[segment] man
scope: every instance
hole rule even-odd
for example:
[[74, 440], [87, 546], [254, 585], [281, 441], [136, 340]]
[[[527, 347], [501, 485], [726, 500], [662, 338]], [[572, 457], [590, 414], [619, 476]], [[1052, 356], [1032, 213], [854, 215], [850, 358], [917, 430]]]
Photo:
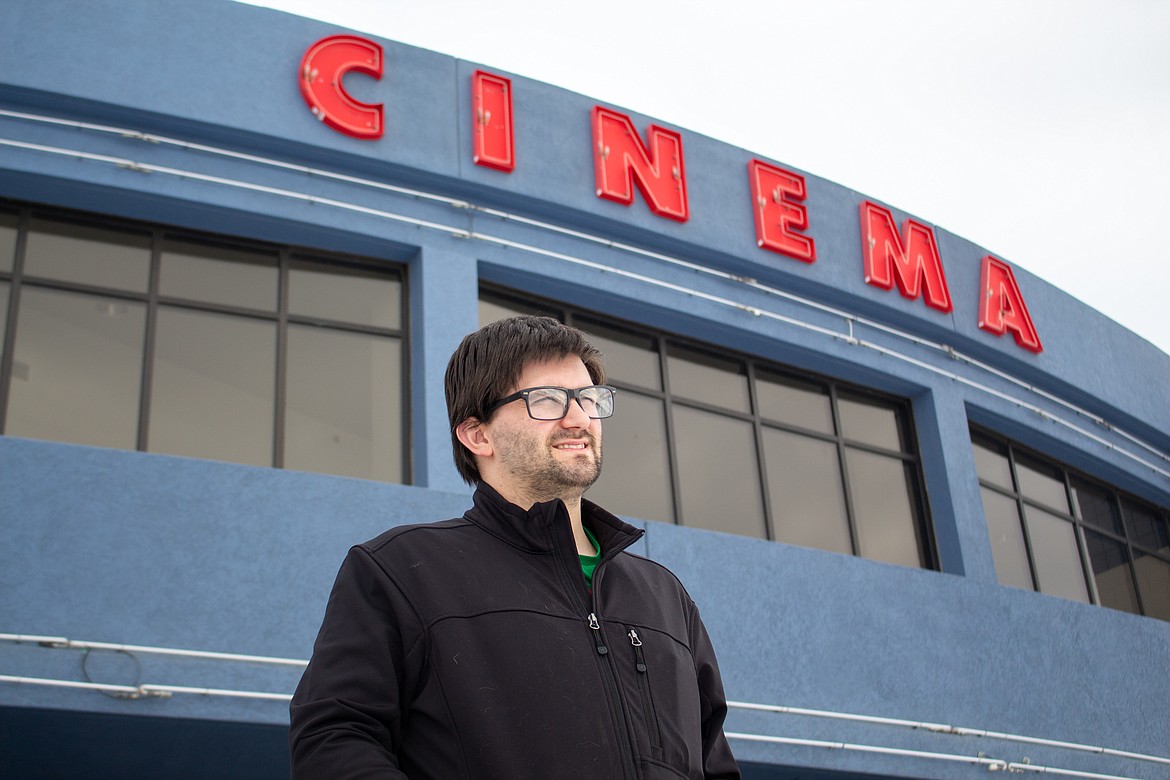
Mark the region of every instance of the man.
[[477, 486], [473, 507], [461, 519], [396, 528], [351, 550], [338, 575], [312, 657], [290, 706], [293, 778], [408, 778], [412, 780], [712, 778], [740, 778], [722, 729], [726, 706], [715, 655], [695, 606], [675, 576], [658, 564], [625, 552], [643, 533], [582, 497], [601, 470], [601, 419], [612, 415], [614, 394], [606, 382], [600, 353], [578, 331], [546, 317], [517, 317], [486, 326], [463, 340], [448, 364], [445, 386], [456, 464], [463, 479]]

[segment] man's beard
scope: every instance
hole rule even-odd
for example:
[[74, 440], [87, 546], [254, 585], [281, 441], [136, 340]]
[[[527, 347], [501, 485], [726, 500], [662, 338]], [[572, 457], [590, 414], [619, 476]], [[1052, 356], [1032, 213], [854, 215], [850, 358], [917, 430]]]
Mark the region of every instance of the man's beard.
[[[531, 498], [540, 501], [580, 496], [601, 477], [601, 442], [589, 431], [554, 436], [547, 440], [526, 436], [522, 432], [514, 431], [505, 434], [497, 443], [500, 462]], [[566, 462], [559, 460], [547, 451], [560, 441], [579, 438], [586, 442], [588, 448]]]

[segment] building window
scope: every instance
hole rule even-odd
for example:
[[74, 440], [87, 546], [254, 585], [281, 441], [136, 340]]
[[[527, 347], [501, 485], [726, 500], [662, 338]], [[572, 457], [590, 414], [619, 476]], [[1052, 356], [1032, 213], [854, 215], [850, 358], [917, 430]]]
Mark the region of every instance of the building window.
[[409, 481], [402, 270], [382, 263], [85, 216], [14, 207], [0, 213], [0, 432], [15, 436], [296, 469], [392, 482]]
[[972, 441], [999, 583], [1170, 621], [1170, 512], [1083, 476], [986, 431], [972, 429]]
[[605, 355], [609, 383], [619, 391], [615, 415], [604, 427], [606, 467], [588, 497], [620, 514], [808, 546], [913, 567], [936, 567], [909, 407], [906, 402], [786, 368], [563, 307], [511, 295], [504, 291], [484, 290], [480, 298], [480, 324], [518, 313], [548, 314], [581, 328]]

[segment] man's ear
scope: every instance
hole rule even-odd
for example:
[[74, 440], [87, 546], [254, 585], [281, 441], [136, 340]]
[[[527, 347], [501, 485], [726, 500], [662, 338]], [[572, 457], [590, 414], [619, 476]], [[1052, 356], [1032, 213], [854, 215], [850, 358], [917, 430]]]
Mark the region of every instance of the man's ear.
[[485, 426], [481, 421], [474, 417], [468, 417], [456, 427], [456, 434], [460, 442], [474, 455], [484, 457], [492, 455], [494, 450], [488, 438]]

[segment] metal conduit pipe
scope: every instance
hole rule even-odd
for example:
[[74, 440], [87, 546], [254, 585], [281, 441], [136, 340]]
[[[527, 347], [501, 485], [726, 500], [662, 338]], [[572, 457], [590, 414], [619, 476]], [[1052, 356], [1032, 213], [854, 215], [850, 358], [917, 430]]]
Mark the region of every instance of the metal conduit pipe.
[[0, 109], [0, 115], [23, 120], [109, 134], [153, 144], [173, 146], [186, 150], [202, 152], [283, 169], [318, 177], [331, 179], [447, 204], [456, 207], [475, 208], [472, 204], [453, 198], [326, 170], [225, 149], [152, 134], [141, 131], [9, 110]]
[[1125, 450], [1082, 428], [1023, 401], [897, 352], [856, 338], [853, 334], [853, 324], [864, 325], [925, 347], [944, 352], [951, 358], [992, 374], [1025, 390], [1055, 403], [1113, 432], [1127, 441], [1169, 463], [1170, 456], [1104, 419], [1065, 400], [959, 352], [950, 347], [762, 284], [756, 281], [617, 242], [446, 197], [256, 156], [146, 134], [140, 132], [0, 110], [0, 115], [111, 133], [155, 143], [167, 143], [186, 149], [211, 153], [395, 192], [417, 198], [440, 202], [596, 242], [614, 248], [671, 263], [745, 285], [766, 293], [844, 318], [848, 327], [845, 334], [754, 307], [642, 275], [469, 230], [298, 192], [107, 156], [5, 139], [0, 139], [2, 145], [108, 163], [144, 173], [161, 173], [296, 199], [315, 204], [331, 206], [440, 231], [458, 238], [477, 239], [580, 264], [617, 274], [814, 331], [918, 365], [938, 374], [1001, 397], [1066, 427], [1168, 478], [1170, 471]]
[[[974, 736], [1089, 752], [1116, 757], [1170, 764], [1170, 759], [1150, 755], [1095, 746], [929, 722], [773, 705], [728, 701], [729, 708], [809, 716], [900, 727], [964, 736]], [[1045, 772], [1105, 780], [1119, 776], [1060, 769], [1027, 763], [1011, 763], [998, 759], [848, 743], [732, 732], [727, 732], [727, 737], [742, 740], [849, 750], [987, 765], [990, 770]], [[143, 684], [132, 686], [0, 674], [0, 682], [98, 691], [133, 699], [148, 697], [168, 698], [176, 693], [290, 702], [292, 694], [159, 684]], [[0, 641], [33, 642], [45, 648], [101, 649], [125, 651], [151, 652], [212, 660], [306, 665], [306, 661], [259, 656], [68, 640], [62, 637], [36, 635], [0, 634]]]
[[18, 643], [34, 643], [46, 648], [61, 649], [102, 650], [187, 657], [211, 660], [255, 663], [298, 667], [305, 668], [309, 661], [298, 659], [170, 648], [73, 640], [63, 637], [0, 633], [0, 640]]
[[[880, 754], [986, 766], [989, 771], [1027, 771], [1056, 774], [1101, 780], [1134, 780], [1129, 777], [1064, 769], [1027, 763], [1013, 762], [982, 756], [970, 756], [851, 743], [761, 735], [727, 731], [726, 736], [730, 739]], [[176, 693], [286, 702], [291, 701], [291, 694], [165, 685], [149, 685], [129, 686], [4, 675], [0, 675], [0, 682], [90, 690], [116, 694], [128, 699], [136, 699], [148, 697], [169, 698]]]
[[[1079, 414], [1111, 430], [1136, 445], [1166, 460], [1170, 457], [1140, 439], [1117, 427], [1100, 417], [1069, 402], [971, 357], [958, 352], [948, 345], [937, 343], [863, 317], [763, 284], [758, 281], [602, 237], [429, 192], [391, 185], [376, 181], [273, 159], [146, 133], [139, 131], [0, 109], [0, 115], [29, 121], [53, 124], [109, 134], [226, 157], [392, 192], [423, 200], [429, 200], [581, 239], [622, 251], [647, 257], [748, 286], [772, 296], [783, 298], [846, 319], [849, 330], [847, 340], [852, 342], [853, 323], [861, 324], [945, 353], [950, 357], [990, 373]], [[131, 162], [122, 166], [137, 170], [148, 170]], [[488, 238], [469, 232], [465, 237]], [[751, 307], [732, 304], [739, 308], [751, 311]]]
[[982, 765], [992, 772], [996, 771], [1019, 772], [1027, 771], [1085, 778], [1093, 780], [1136, 780], [1132, 777], [1067, 769], [1022, 762], [1009, 762], [1005, 760], [983, 756], [969, 756], [859, 744], [797, 738], [777, 737], [727, 731], [726, 736], [731, 739], [789, 745], [881, 754], [912, 758]]
[[725, 732], [726, 736], [731, 739], [808, 747], [815, 747], [828, 749], [882, 754], [987, 766], [990, 771], [1008, 770], [1008, 761], [982, 756], [970, 756], [850, 743], [800, 738], [782, 737], [736, 732]]
[[0, 682], [19, 684], [89, 690], [122, 695], [128, 698], [136, 698], [145, 694], [136, 686], [74, 681], [11, 675], [0, 675]]
[[[986, 738], [1052, 747], [1170, 765], [1170, 758], [1098, 746], [932, 722], [768, 704], [732, 700], [727, 702], [728, 708], [823, 718], [928, 731], [936, 733]], [[45, 648], [56, 649], [104, 650], [196, 658], [208, 660], [280, 665], [304, 668], [308, 660], [254, 655], [75, 640], [59, 636], [0, 633], [0, 641], [19, 643], [33, 643]], [[77, 687], [109, 688], [120, 690], [174, 690], [184, 692], [211, 692], [217, 689], [181, 689], [170, 686], [107, 686], [103, 684], [58, 681], [62, 686]], [[0, 681], [15, 682], [36, 678], [19, 678], [0, 675]], [[287, 694], [258, 694], [264, 697], [287, 697]]]
[[[1013, 762], [1008, 764], [1007, 771], [1015, 773], [1024, 772], [1034, 772], [1086, 778], [1094, 780], [1113, 780], [1119, 776], [1059, 768], [1022, 762]], [[1121, 780], [1129, 780], [1129, 778], [1121, 778]]]
[[734, 701], [728, 701], [729, 708], [798, 715], [913, 729], [953, 735], [988, 738], [1078, 751], [1170, 765], [1170, 758], [1085, 744], [944, 724], [812, 709]]
[[[1028, 763], [1006, 761], [981, 755], [971, 756], [841, 742], [761, 735], [737, 732], [726, 732], [726, 736], [730, 739], [870, 753], [985, 766], [989, 771], [1034, 772], [1055, 774], [1100, 780], [1135, 780], [1129, 777], [1065, 769]], [[177, 693], [185, 694], [228, 697], [285, 702], [291, 701], [292, 694], [153, 684], [129, 686], [4, 675], [0, 675], [0, 682], [90, 690], [116, 694], [128, 699], [151, 697], [168, 698]]]
[[[598, 243], [605, 246], [655, 259], [745, 285], [772, 296], [779, 297], [844, 318], [848, 326], [848, 335], [831, 332], [832, 336], [857, 344], [852, 334], [854, 324], [861, 324], [929, 348], [944, 352], [950, 357], [990, 373], [1066, 408], [1111, 430], [1135, 445], [1170, 462], [1170, 457], [1137, 437], [1113, 425], [1102, 418], [1059, 397], [956, 351], [948, 345], [940, 344], [853, 314], [762, 284], [755, 280], [699, 265], [695, 263], [579, 231], [573, 230], [436, 194], [267, 158], [145, 133], [139, 131], [10, 111], [0, 109], [0, 116], [73, 127], [213, 154], [397, 193], [418, 199], [434, 201]], [[491, 236], [440, 224], [300, 193], [144, 164], [122, 159], [14, 141], [0, 141], [0, 145], [16, 146], [51, 153], [55, 151], [96, 161], [110, 162], [133, 171], [165, 173], [301, 199], [389, 218], [443, 231], [456, 237], [494, 240]], [[760, 315], [769, 314], [747, 305], [729, 301], [728, 305]], [[533, 251], [537, 249], [518, 243], [511, 243], [517, 248]], [[804, 323], [775, 315], [783, 321], [800, 325]], [[1169, 472], [1153, 467], [1155, 471], [1170, 476]], [[1130, 453], [1105, 443], [1123, 454]], [[1040, 411], [1041, 415], [1062, 422]], [[1069, 426], [1083, 434], [1083, 429]]]
[[[906, 340], [945, 351], [952, 358], [989, 372], [1032, 393], [1049, 399], [1104, 427], [1139, 447], [1170, 463], [1170, 456], [1103, 419], [1070, 403], [966, 356], [945, 345], [939, 345], [882, 325], [847, 314], [848, 332], [842, 333], [687, 287], [568, 255], [460, 228], [298, 192], [176, 169], [139, 163], [125, 159], [22, 142], [0, 139], [0, 144], [112, 164], [128, 169], [146, 173], [161, 173], [296, 199], [313, 204], [326, 205], [440, 231], [457, 238], [475, 239], [557, 259], [629, 278], [792, 325], [879, 352], [1001, 398], [1063, 426], [1169, 479], [1170, 471], [1120, 447], [1085, 429], [1023, 400], [885, 347], [853, 336], [853, 324], [862, 324], [900, 337]], [[735, 281], [744, 281], [739, 277], [727, 276]]]
[[174, 693], [180, 693], [209, 696], [220, 696], [288, 702], [292, 700], [292, 694], [269, 692], [243, 691], [239, 690], [193, 687], [184, 686], [143, 684], [138, 687], [147, 695], [170, 695]]
[[293, 695], [284, 693], [264, 692], [157, 684], [143, 684], [132, 686], [9, 675], [0, 675], [0, 682], [75, 689], [82, 689], [114, 694], [130, 699], [149, 697], [160, 698], [168, 698], [175, 693], [279, 701], [286, 702], [291, 701]]

